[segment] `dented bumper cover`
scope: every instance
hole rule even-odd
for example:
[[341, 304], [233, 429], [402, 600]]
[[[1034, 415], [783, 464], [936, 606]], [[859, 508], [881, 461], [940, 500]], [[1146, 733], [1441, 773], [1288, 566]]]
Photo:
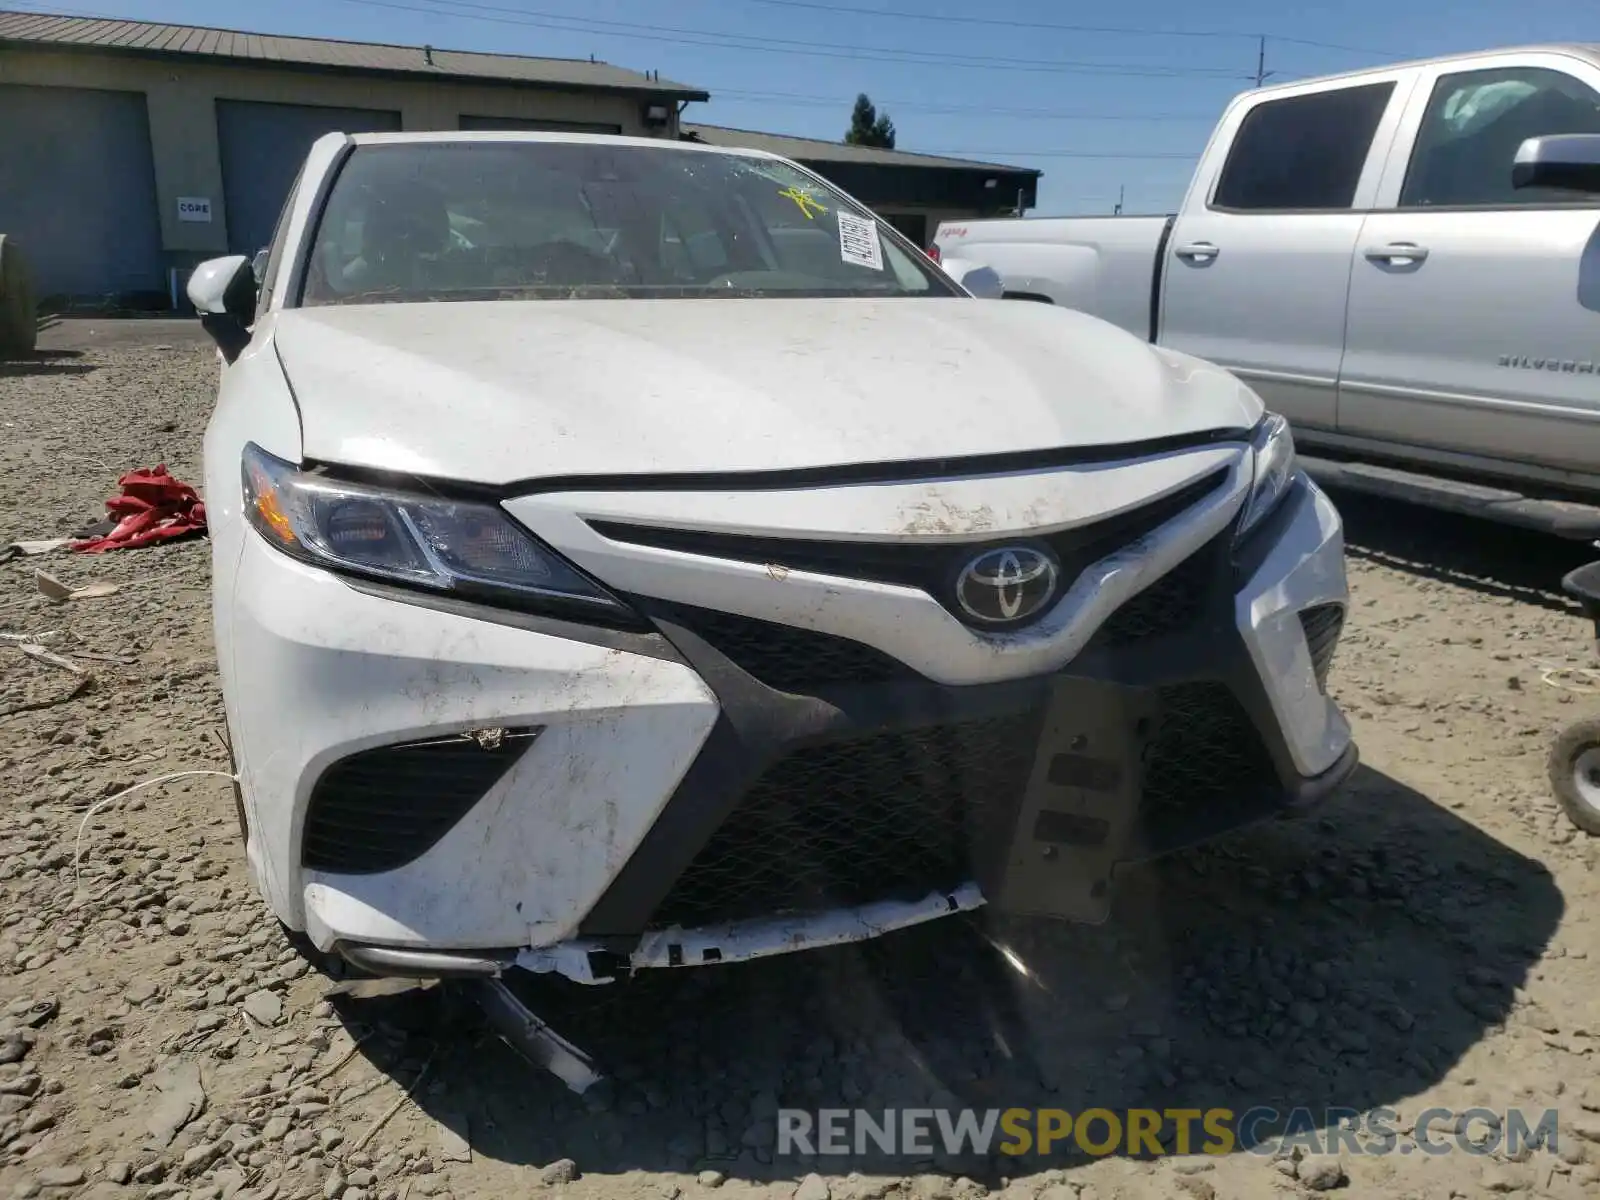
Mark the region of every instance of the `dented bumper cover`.
[[[1240, 463], [1224, 448], [1189, 457], [1181, 469], [1213, 483], [1179, 511], [1088, 566], [1038, 632], [998, 640], [991, 656], [943, 629], [954, 622], [900, 585], [720, 557], [727, 545], [637, 534], [612, 504], [543, 499], [506, 509], [629, 601], [651, 632], [598, 631], [540, 618], [495, 618], [331, 577], [247, 543], [234, 595], [234, 729], [248, 819], [251, 869], [279, 917], [317, 943], [391, 974], [481, 973], [514, 965], [596, 982], [630, 969], [710, 964], [856, 940], [980, 906], [1087, 921], [1105, 919], [1118, 866], [1165, 853], [1314, 801], [1342, 781], [1356, 763], [1348, 727], [1322, 687], [1347, 603], [1339, 519], [1327, 497], [1302, 478], [1268, 522], [1237, 543]], [[825, 530], [820, 499], [799, 493], [762, 502]]]

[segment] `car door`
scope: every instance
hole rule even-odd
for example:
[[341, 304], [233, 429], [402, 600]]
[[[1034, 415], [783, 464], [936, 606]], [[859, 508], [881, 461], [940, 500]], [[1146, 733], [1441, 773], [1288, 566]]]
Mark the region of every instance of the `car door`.
[[1432, 458], [1442, 451], [1497, 460], [1508, 475], [1574, 470], [1600, 473], [1600, 196], [1512, 188], [1512, 161], [1524, 138], [1550, 134], [1600, 133], [1600, 64], [1560, 53], [1527, 52], [1431, 68], [1420, 83], [1386, 169], [1377, 205], [1364, 222], [1352, 274], [1346, 347], [1340, 373], [1339, 432]]
[[1351, 260], [1365, 207], [1369, 206], [1416, 71], [1404, 69], [1245, 95], [1226, 113], [1198, 169], [1164, 253], [1159, 342], [1230, 368], [1257, 389], [1269, 406], [1287, 416], [1298, 430], [1335, 429], [1337, 388]]

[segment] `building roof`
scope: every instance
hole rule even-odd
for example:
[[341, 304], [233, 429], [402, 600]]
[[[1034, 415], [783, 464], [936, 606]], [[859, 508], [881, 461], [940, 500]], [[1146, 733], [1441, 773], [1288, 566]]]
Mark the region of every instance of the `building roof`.
[[797, 161], [851, 163], [880, 166], [894, 166], [1000, 172], [1038, 177], [1043, 173], [1035, 169], [833, 142], [823, 140], [697, 124], [682, 123], [681, 134], [715, 146], [761, 150]]
[[598, 62], [446, 50], [420, 47], [271, 35], [212, 28], [0, 10], [0, 46], [40, 45], [80, 50], [96, 50], [156, 57], [201, 57], [252, 64], [519, 84], [568, 89], [618, 91], [687, 100], [707, 100], [710, 95], [701, 89]]

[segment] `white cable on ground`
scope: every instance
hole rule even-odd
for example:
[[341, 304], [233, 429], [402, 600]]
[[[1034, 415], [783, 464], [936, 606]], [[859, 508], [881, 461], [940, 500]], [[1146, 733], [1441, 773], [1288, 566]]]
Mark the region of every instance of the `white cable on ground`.
[[221, 771], [205, 769], [196, 769], [173, 773], [141, 782], [94, 803], [84, 815], [77, 834], [73, 864], [75, 876], [75, 894], [82, 895], [80, 865], [83, 837], [88, 823], [98, 812], [119, 799], [149, 787], [189, 777], [214, 776], [238, 782], [237, 775]]
[[1600, 690], [1600, 686], [1586, 686], [1576, 680], [1582, 680], [1590, 684], [1600, 684], [1600, 670], [1537, 659], [1528, 661], [1528, 666], [1539, 673], [1540, 681], [1549, 686], [1576, 694], [1593, 694]]

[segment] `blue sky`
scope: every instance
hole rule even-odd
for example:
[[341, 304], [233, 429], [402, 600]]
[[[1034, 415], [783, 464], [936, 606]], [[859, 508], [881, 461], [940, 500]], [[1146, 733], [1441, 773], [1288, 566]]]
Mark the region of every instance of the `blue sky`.
[[865, 91], [896, 121], [900, 146], [1041, 168], [1040, 213], [1110, 212], [1124, 187], [1128, 212], [1165, 212], [1177, 206], [1196, 155], [1227, 99], [1254, 80], [1258, 34], [1267, 34], [1266, 67], [1278, 80], [1327, 73], [1411, 57], [1546, 40], [1600, 41], [1600, 10], [1593, 0], [1455, 0], [1354, 0], [1295, 15], [1273, 0], [1123, 0], [1115, 5], [1039, 0], [447, 0], [0, 0], [0, 7], [136, 18], [270, 32], [564, 57], [596, 58], [704, 87], [713, 101], [691, 106], [685, 119], [833, 139], [842, 137], [856, 92]]

